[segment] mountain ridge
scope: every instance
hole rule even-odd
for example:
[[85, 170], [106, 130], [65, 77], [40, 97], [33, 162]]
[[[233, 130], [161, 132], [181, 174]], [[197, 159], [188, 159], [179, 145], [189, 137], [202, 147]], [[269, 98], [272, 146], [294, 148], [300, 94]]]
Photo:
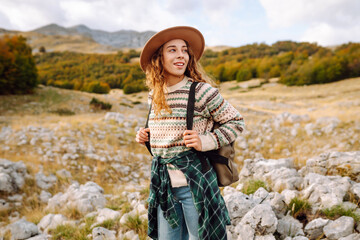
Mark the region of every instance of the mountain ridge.
[[66, 35], [70, 36], [77, 35], [81, 35], [85, 37], [89, 37], [99, 44], [101, 44], [117, 48], [138, 48], [143, 46], [149, 38], [157, 32], [151, 31], [140, 32], [132, 30], [119, 30], [114, 32], [110, 32], [102, 30], [92, 29], [83, 24], [76, 25], [71, 27], [64, 27], [57, 24], [50, 24], [30, 31], [46, 35]]
[[53, 23], [28, 31], [19, 31], [0, 28], [0, 35], [18, 35], [20, 34], [27, 38], [28, 44], [33, 48], [33, 52], [38, 52], [40, 47], [45, 47], [46, 51], [50, 52], [55, 51], [70, 51], [86, 53], [114, 53], [120, 50], [143, 48], [144, 44], [157, 32], [151, 31], [138, 32], [133, 30], [120, 30], [113, 32], [109, 32], [102, 30], [92, 29], [83, 24], [76, 25], [71, 27], [64, 27], [54, 23]]

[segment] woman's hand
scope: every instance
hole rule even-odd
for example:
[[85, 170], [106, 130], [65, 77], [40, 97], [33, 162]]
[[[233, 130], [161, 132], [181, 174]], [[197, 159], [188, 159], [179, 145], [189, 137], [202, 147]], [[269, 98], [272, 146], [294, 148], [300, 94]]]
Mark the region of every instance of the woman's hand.
[[139, 144], [145, 145], [145, 142], [149, 141], [148, 134], [149, 131], [150, 133], [150, 128], [141, 128], [137, 131], [136, 138], [136, 142], [141, 143]]
[[183, 137], [186, 147], [192, 147], [198, 151], [200, 151], [202, 150], [202, 146], [200, 137], [199, 137], [197, 132], [194, 130], [185, 130], [183, 134], [184, 138]]

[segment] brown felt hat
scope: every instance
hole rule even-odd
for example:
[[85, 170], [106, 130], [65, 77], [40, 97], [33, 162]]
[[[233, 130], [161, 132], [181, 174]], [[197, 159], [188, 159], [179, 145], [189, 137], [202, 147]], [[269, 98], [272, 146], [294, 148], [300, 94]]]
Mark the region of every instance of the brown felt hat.
[[188, 43], [192, 50], [195, 56], [196, 60], [199, 60], [203, 53], [205, 46], [205, 41], [203, 36], [200, 31], [192, 27], [184, 26], [178, 26], [174, 27], [168, 28], [157, 33], [150, 38], [145, 45], [140, 56], [140, 66], [145, 73], [147, 66], [150, 62], [152, 56], [157, 50], [160, 47], [165, 43], [171, 40], [176, 39], [180, 39], [184, 40]]

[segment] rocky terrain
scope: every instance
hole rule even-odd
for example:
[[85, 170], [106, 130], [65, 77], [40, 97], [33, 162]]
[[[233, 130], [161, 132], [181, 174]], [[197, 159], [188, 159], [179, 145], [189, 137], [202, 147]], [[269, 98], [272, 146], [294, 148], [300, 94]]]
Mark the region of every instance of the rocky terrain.
[[[146, 112], [146, 92], [125, 96], [119, 91], [97, 97], [114, 105], [110, 112], [93, 111], [88, 104], [93, 95], [65, 90], [60, 90], [62, 98], [57, 101], [53, 93], [48, 100], [39, 101], [37, 96], [28, 96], [26, 101], [20, 97], [10, 100], [3, 97], [0, 101], [7, 106], [0, 109], [0, 239], [139, 239], [146, 239], [147, 199], [151, 159], [145, 148], [136, 144], [134, 139], [137, 129], [145, 124]], [[228, 229], [228, 239], [360, 239], [360, 152], [359, 79], [351, 79], [329, 85], [286, 88], [275, 83], [265, 83], [250, 87], [221, 85], [221, 92], [245, 117], [247, 128], [236, 142], [236, 159], [240, 172], [240, 182], [221, 189], [233, 223]], [[65, 106], [75, 113], [70, 116], [59, 116], [46, 110]], [[49, 88], [41, 88], [37, 94], [42, 95]], [[18, 106], [11, 106], [10, 101], [15, 101]]]

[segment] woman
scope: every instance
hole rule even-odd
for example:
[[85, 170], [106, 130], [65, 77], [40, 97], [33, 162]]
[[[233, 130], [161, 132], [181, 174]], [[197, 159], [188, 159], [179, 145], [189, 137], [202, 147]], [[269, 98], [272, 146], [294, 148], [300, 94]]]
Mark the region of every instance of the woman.
[[[244, 124], [243, 119], [237, 110], [226, 101], [222, 97], [217, 89], [212, 87], [203, 75], [198, 70], [197, 63], [204, 51], [205, 43], [202, 34], [195, 28], [183, 26], [179, 26], [166, 29], [154, 35], [145, 45], [140, 57], [140, 64], [142, 69], [146, 74], [146, 83], [150, 89], [149, 100], [151, 108], [149, 119], [148, 128], [142, 128], [137, 132], [136, 141], [141, 144], [150, 141], [151, 151], [154, 157], [152, 162], [148, 217], [149, 222], [148, 235], [155, 239], [226, 239], [226, 225], [230, 225], [230, 218], [216, 181], [216, 175], [212, 168], [206, 172], [202, 171], [202, 165], [198, 156], [198, 152], [213, 150], [223, 145], [233, 142], [242, 131]], [[186, 109], [190, 86], [193, 81], [201, 82], [196, 86], [195, 95], [195, 105], [193, 125], [193, 130], [186, 130]], [[215, 121], [222, 125], [211, 133]]]

